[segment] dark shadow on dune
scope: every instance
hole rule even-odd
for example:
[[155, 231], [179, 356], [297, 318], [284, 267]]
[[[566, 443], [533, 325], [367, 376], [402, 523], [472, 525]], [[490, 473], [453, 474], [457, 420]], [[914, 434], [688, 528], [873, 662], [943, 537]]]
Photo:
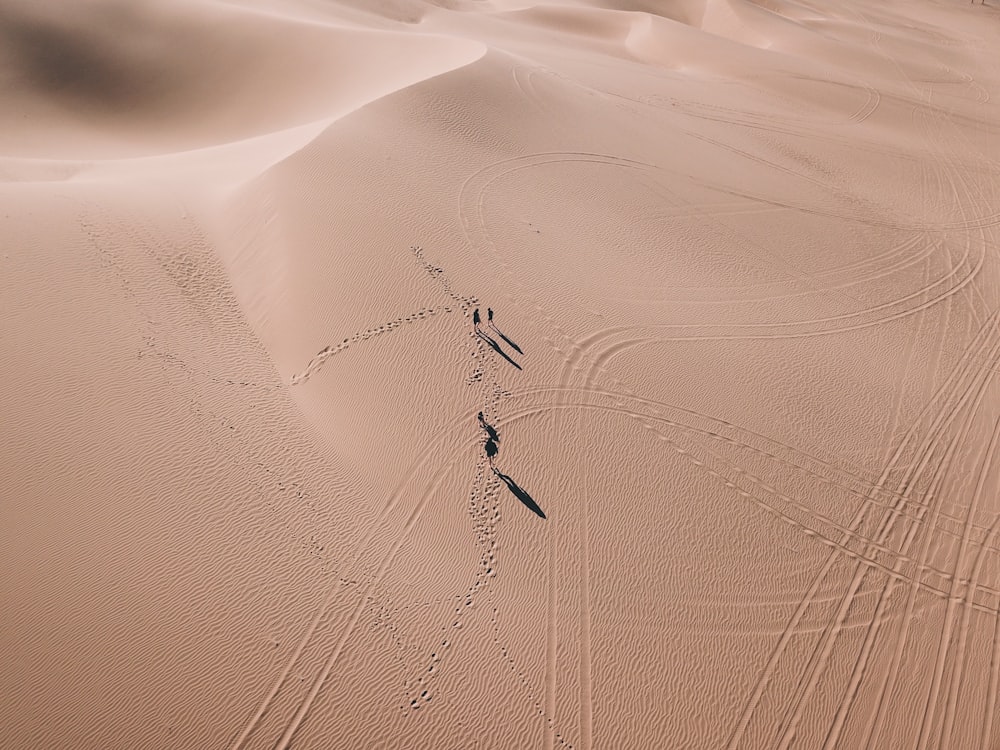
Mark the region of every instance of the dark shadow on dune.
[[492, 321], [489, 322], [489, 327], [498, 335], [510, 346], [519, 353], [523, 355], [523, 352], [521, 348], [498, 329]]
[[519, 370], [524, 369], [502, 350], [495, 340], [494, 340], [480, 330], [476, 330], [477, 335], [492, 347], [500, 355], [511, 364]]
[[155, 53], [137, 50], [135, 39], [149, 35], [155, 27], [155, 18], [138, 9], [130, 10], [126, 4], [89, 4], [82, 10], [69, 6], [57, 12], [23, 6], [31, 12], [15, 12], [15, 8], [0, 2], [0, 47], [7, 53], [5, 62], [13, 71], [15, 81], [20, 80], [51, 96], [71, 98], [89, 107], [113, 110], [158, 104], [168, 92], [170, 78]]
[[493, 426], [486, 422], [482, 412], [478, 412], [478, 419], [483, 429], [487, 432], [489, 439], [497, 443], [500, 442], [499, 434]]
[[485, 442], [484, 446], [484, 450], [490, 463], [492, 469], [492, 462], [493, 458], [497, 455], [498, 451], [498, 447], [496, 442], [491, 438]]
[[507, 486], [514, 495], [528, 508], [542, 518], [545, 519], [546, 515], [529, 494], [519, 486], [508, 476], [499, 471], [494, 466], [493, 471]]

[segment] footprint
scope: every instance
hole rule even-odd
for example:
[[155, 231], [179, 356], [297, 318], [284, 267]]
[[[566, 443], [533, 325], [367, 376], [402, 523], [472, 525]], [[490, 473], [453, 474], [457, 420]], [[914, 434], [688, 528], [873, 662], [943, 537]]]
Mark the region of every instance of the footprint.
[[452, 312], [450, 307], [431, 307], [422, 309], [410, 315], [401, 317], [387, 323], [358, 332], [345, 339], [339, 344], [326, 346], [315, 355], [301, 372], [293, 375], [290, 379], [290, 384], [294, 386], [304, 383], [324, 365], [327, 360], [349, 348], [352, 344], [365, 342], [401, 327], [405, 323], [410, 323], [430, 318], [439, 314]]

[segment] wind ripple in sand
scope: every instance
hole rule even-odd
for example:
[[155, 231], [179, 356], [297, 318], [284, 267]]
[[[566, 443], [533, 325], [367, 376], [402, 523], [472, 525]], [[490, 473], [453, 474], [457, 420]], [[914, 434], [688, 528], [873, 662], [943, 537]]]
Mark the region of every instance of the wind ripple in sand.
[[347, 349], [353, 344], [367, 341], [383, 334], [391, 332], [406, 323], [416, 322], [441, 313], [449, 313], [453, 310], [448, 307], [435, 308], [424, 308], [412, 314], [396, 319], [377, 327], [371, 328], [355, 334], [336, 345], [329, 345], [319, 352], [309, 363], [303, 371], [292, 376], [290, 380], [291, 385], [298, 385], [305, 382], [324, 365], [329, 358]]
[[[895, 4], [722, 0], [445, 3], [257, 0], [253, 3], [90, 0], [62, 9], [0, 1], [0, 171], [0, 412], [9, 431], [0, 442], [5, 619], [0, 740], [7, 747], [520, 747], [993, 748], [1000, 683], [1000, 384], [1000, 289], [995, 41], [1000, 27], [990, 5], [901, 0]], [[470, 322], [474, 309], [497, 311], [499, 328]]]

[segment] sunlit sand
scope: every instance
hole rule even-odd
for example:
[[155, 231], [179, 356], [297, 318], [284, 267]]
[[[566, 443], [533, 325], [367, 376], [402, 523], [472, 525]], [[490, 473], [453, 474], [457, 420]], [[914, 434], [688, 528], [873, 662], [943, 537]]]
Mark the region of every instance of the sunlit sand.
[[542, 4], [502, 0], [150, 0], [0, 1], [0, 447], [1, 745], [5, 748], [459, 748], [992, 749], [1000, 747], [1000, 255], [1000, 11], [994, 1], [571, 0]]

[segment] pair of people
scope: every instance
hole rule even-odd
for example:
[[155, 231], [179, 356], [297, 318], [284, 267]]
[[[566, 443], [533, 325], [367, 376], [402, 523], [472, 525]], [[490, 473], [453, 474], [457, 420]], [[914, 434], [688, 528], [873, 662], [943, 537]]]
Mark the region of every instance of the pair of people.
[[[475, 308], [473, 315], [474, 328], [478, 328], [481, 323], [479, 308]], [[493, 319], [494, 314], [492, 308], [487, 308], [488, 327], [494, 328]]]
[[[522, 369], [521, 365], [514, 361], [500, 346], [496, 341], [480, 329], [481, 319], [479, 308], [475, 308], [473, 315], [474, 332], [495, 351], [518, 370]], [[493, 322], [493, 312], [491, 308], [488, 308], [487, 312], [489, 328], [513, 349], [519, 354], [523, 355], [523, 352], [519, 346], [501, 331]]]

